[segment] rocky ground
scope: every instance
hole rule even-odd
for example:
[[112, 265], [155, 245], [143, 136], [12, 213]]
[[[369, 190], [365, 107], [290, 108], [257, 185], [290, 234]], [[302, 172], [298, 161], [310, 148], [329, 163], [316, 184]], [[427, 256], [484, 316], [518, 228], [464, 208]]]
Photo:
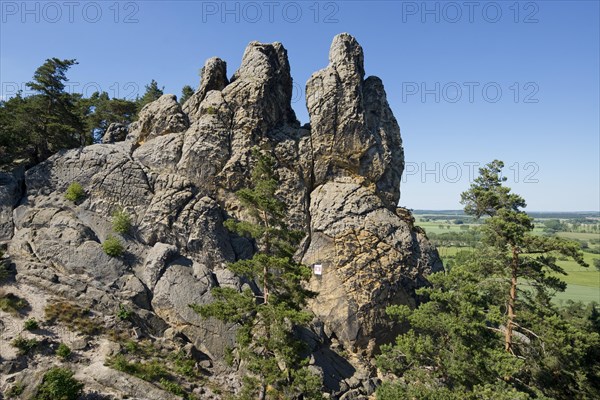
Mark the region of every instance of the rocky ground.
[[[260, 290], [257, 284], [241, 280], [227, 269], [227, 263], [253, 255], [254, 244], [227, 231], [223, 224], [225, 218], [246, 216], [233, 193], [248, 184], [253, 146], [270, 151], [276, 159], [281, 183], [279, 194], [289, 206], [288, 223], [308, 233], [296, 256], [306, 264], [322, 264], [323, 274], [312, 278], [310, 288], [320, 294], [309, 305], [315, 316], [311, 329], [302, 334], [312, 350], [311, 365], [324, 377], [326, 398], [367, 399], [379, 381], [369, 360], [380, 344], [390, 340], [399, 330], [385, 317], [385, 307], [391, 304], [415, 304], [414, 290], [425, 283], [426, 274], [441, 268], [440, 257], [405, 209], [397, 209], [404, 158], [399, 127], [389, 107], [381, 79], [364, 76], [362, 47], [348, 33], [334, 37], [327, 67], [311, 76], [306, 88], [310, 124], [301, 127], [291, 107], [292, 81], [286, 50], [280, 43], [266, 44], [252, 42], [247, 47], [240, 68], [228, 80], [225, 61], [213, 57], [206, 62], [198, 91], [182, 106], [173, 95], [165, 95], [142, 110], [137, 121], [129, 126], [111, 125], [100, 144], [61, 152], [27, 171], [19, 170], [0, 174], [0, 232], [14, 276], [0, 288], [4, 297], [11, 293], [29, 303], [18, 312], [0, 312], [2, 333], [0, 340], [0, 387], [6, 394], [16, 383], [24, 386], [23, 398], [30, 396], [46, 369], [55, 364], [70, 366], [84, 384], [87, 398], [124, 398], [157, 399], [179, 398], [181, 388], [203, 399], [221, 398], [239, 389], [239, 365], [227, 366], [227, 348], [234, 345], [235, 326], [201, 318], [187, 306], [212, 302], [211, 288], [219, 286]], [[114, 232], [110, 215], [121, 209], [132, 218], [132, 229], [125, 233]], [[30, 353], [19, 355], [10, 343], [19, 336], [40, 341]], [[122, 256], [112, 257], [103, 252], [103, 243], [113, 235], [126, 247]], [[76, 181], [86, 193], [76, 202], [65, 199], [65, 191]], [[59, 342], [71, 347], [73, 355], [65, 360], [55, 355]], [[24, 331], [24, 320], [33, 318], [40, 322], [39, 330]], [[145, 371], [135, 370], [130, 363], [147, 365]]]

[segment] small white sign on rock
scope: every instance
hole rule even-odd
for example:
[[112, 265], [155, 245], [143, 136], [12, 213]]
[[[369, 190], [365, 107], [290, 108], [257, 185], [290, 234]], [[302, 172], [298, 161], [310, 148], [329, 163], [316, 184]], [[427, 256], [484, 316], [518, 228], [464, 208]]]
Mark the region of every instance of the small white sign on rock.
[[320, 264], [314, 264], [313, 266], [313, 270], [315, 275], [322, 275], [322, 265]]

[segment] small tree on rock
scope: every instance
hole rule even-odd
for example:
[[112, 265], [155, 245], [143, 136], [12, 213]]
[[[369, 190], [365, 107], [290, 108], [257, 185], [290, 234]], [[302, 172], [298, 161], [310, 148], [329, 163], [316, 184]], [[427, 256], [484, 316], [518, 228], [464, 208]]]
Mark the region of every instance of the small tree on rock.
[[217, 288], [212, 291], [216, 301], [208, 305], [192, 306], [202, 317], [212, 317], [239, 325], [237, 336], [238, 358], [244, 362], [249, 373], [245, 378], [245, 386], [241, 397], [254, 399], [305, 398], [320, 398], [321, 380], [308, 369], [308, 360], [301, 356], [304, 344], [294, 336], [294, 327], [309, 323], [313, 316], [302, 309], [313, 293], [303, 288], [303, 283], [310, 279], [311, 272], [309, 268], [294, 261], [292, 257], [303, 234], [288, 229], [284, 221], [286, 206], [277, 196], [278, 178], [275, 172], [276, 161], [271, 157], [255, 148], [253, 154], [256, 164], [252, 172], [251, 187], [239, 190], [236, 194], [250, 216], [248, 221], [227, 220], [225, 224], [228, 229], [255, 241], [259, 251], [250, 259], [237, 261], [228, 267], [235, 273], [262, 286], [262, 293], [254, 293], [249, 289], [239, 292], [231, 288]]

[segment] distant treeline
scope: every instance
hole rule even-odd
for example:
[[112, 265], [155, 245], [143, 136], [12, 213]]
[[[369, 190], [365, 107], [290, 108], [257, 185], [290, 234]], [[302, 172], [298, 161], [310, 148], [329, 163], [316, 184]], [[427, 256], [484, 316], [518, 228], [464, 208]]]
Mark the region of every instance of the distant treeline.
[[[557, 219], [579, 219], [589, 221], [585, 218], [593, 218], [600, 219], [600, 211], [590, 211], [556, 212], [532, 211], [527, 214], [534, 218], [546, 219], [550, 218]], [[461, 210], [412, 210], [414, 215], [424, 215], [428, 218], [437, 220], [440, 219], [445, 219], [445, 220], [454, 218], [458, 216], [462, 217], [466, 214]]]

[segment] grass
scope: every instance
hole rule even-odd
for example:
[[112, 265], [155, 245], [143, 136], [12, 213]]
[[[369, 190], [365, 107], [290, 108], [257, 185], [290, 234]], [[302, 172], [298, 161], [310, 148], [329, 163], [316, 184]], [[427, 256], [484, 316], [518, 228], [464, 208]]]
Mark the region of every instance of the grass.
[[561, 293], [557, 293], [555, 297], [555, 301], [558, 305], [565, 303], [567, 300], [580, 301], [587, 304], [588, 303], [595, 302], [600, 303], [600, 289], [597, 287], [574, 285], [570, 284], [565, 291]]
[[163, 389], [189, 400], [196, 398], [189, 391], [187, 381], [196, 383], [204, 379], [194, 360], [186, 355], [183, 351], [169, 352], [156, 347], [151, 341], [145, 340], [141, 341], [125, 340], [122, 344], [122, 352], [106, 360], [105, 364], [109, 367], [159, 385]]
[[[570, 260], [559, 260], [557, 264], [564, 269], [567, 275], [557, 274], [559, 278], [567, 283], [567, 288], [565, 292], [556, 294], [556, 301], [559, 303], [567, 300], [580, 301], [587, 303], [595, 301], [600, 303], [600, 271], [594, 267], [594, 259], [600, 259], [600, 254], [595, 254], [584, 251], [584, 259], [590, 266], [586, 268], [581, 266], [574, 261]], [[427, 233], [432, 233], [461, 232], [460, 226], [452, 223], [455, 216], [448, 215], [448, 220], [430, 221], [424, 222], [420, 220], [420, 216], [416, 216], [417, 220], [416, 224], [424, 228]], [[557, 235], [564, 238], [589, 241], [595, 239], [599, 239], [600, 235], [596, 233], [576, 232], [558, 232]], [[439, 246], [438, 249], [440, 255], [446, 264], [460, 251], [464, 250], [469, 251], [470, 247]], [[543, 234], [543, 224], [538, 223], [534, 233], [539, 234]], [[598, 246], [590, 245], [591, 249]]]
[[6, 395], [8, 399], [15, 398], [19, 396], [23, 393], [25, 389], [25, 385], [21, 382], [15, 382], [5, 394]]
[[55, 324], [59, 323], [64, 325], [73, 330], [76, 330], [84, 334], [91, 335], [101, 334], [103, 326], [92, 314], [89, 309], [85, 309], [73, 303], [65, 301], [57, 301], [46, 306], [45, 311], [46, 321], [50, 324]]
[[11, 314], [16, 315], [20, 314], [23, 310], [29, 306], [29, 304], [26, 300], [21, 298], [17, 296], [12, 293], [6, 293], [0, 292], [0, 310]]
[[600, 239], [600, 235], [599, 233], [577, 232], [558, 232], [557, 235], [565, 238], [583, 240]]

